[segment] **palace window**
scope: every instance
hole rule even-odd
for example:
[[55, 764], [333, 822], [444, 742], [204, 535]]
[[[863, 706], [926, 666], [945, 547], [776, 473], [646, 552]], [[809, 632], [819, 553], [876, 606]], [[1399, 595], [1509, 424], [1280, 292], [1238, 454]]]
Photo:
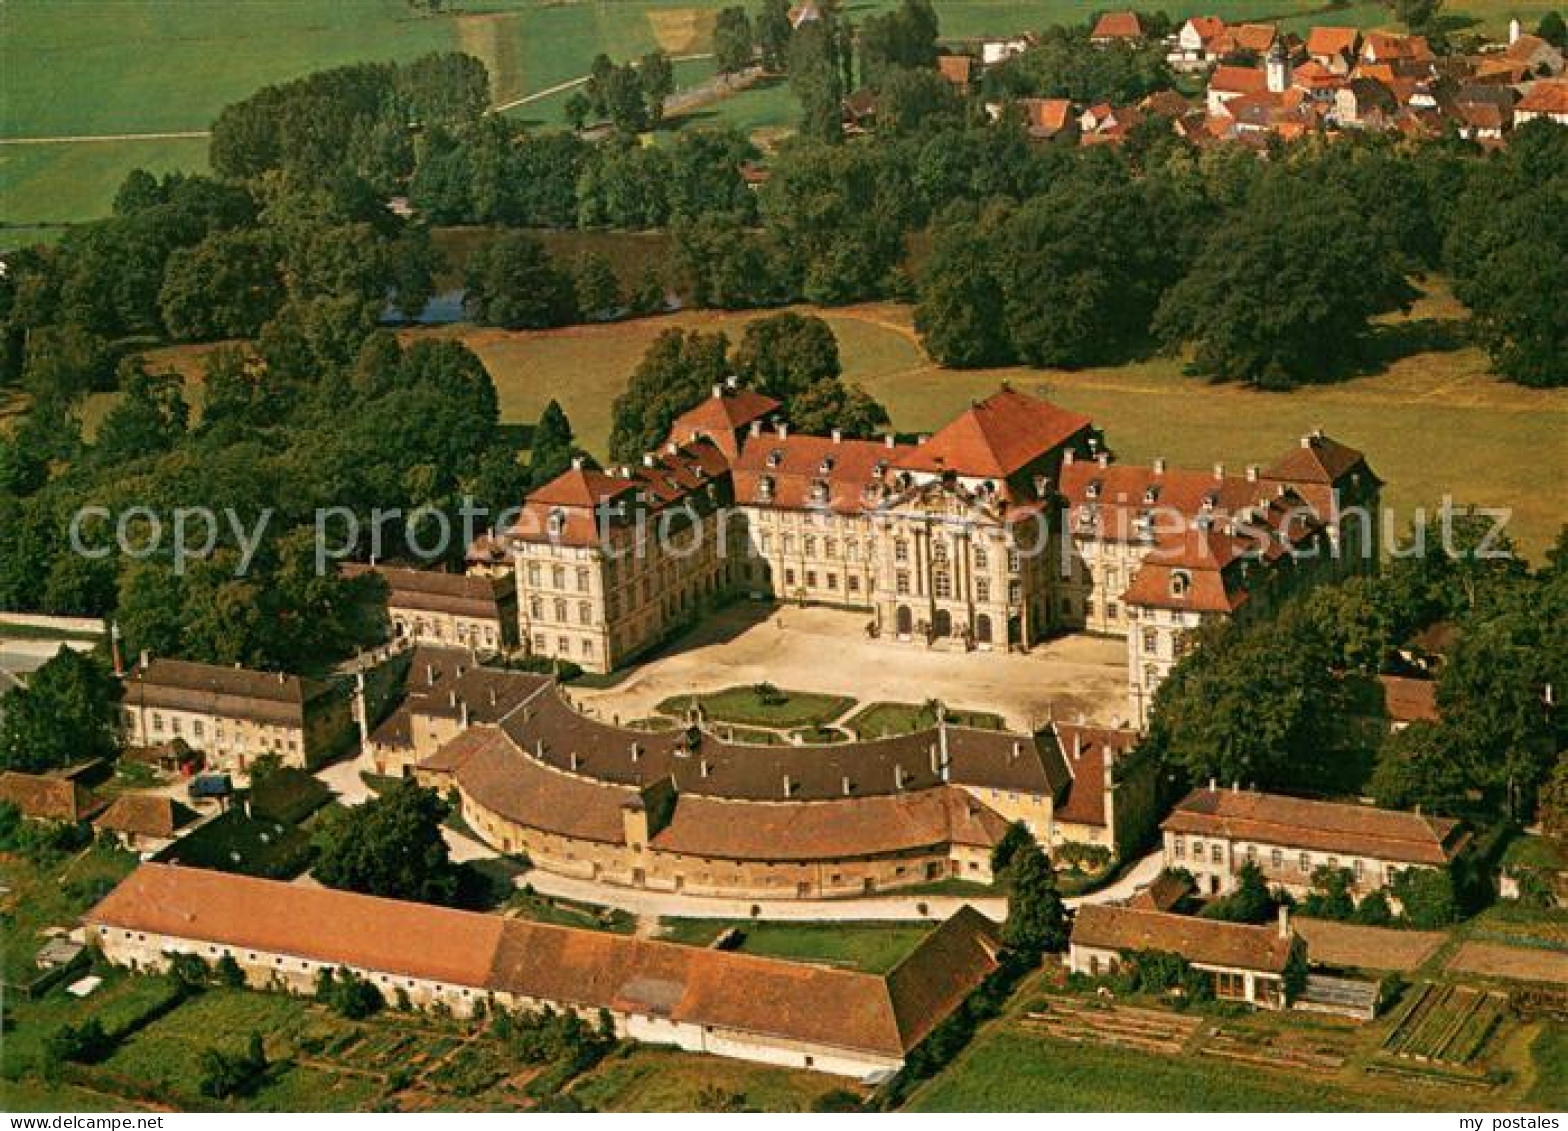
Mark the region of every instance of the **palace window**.
[[1185, 596], [1191, 587], [1191, 575], [1183, 570], [1177, 570], [1172, 572], [1169, 583], [1169, 588], [1171, 596], [1179, 598]]
[[552, 587], [558, 589], [564, 589], [566, 584], [565, 577], [565, 570], [564, 566], [557, 565], [552, 567]]
[[895, 592], [899, 595], [907, 595], [910, 591], [910, 583], [909, 574], [905, 571], [898, 571], [895, 578]]
[[1157, 652], [1158, 638], [1156, 630], [1149, 628], [1145, 628], [1142, 632], [1143, 651], [1148, 654], [1153, 654]]
[[1271, 867], [1277, 870], [1283, 868], [1283, 851], [1277, 848], [1272, 850], [1271, 855]]
[[1015, 580], [1009, 582], [1008, 591], [1008, 598], [1010, 603], [1016, 605], [1021, 602], [1022, 594], [1021, 583]]
[[848, 592], [857, 594], [860, 590], [860, 580], [858, 576], [851, 575], [846, 578], [846, 584]]
[[806, 571], [806, 584], [808, 588], [815, 588], [817, 585], [817, 574], [813, 569]]
[[1309, 853], [1301, 852], [1298, 858], [1298, 870], [1303, 873], [1309, 872], [1311, 868], [1311, 861]]
[[1180, 860], [1185, 858], [1185, 842], [1181, 837], [1173, 838], [1172, 847], [1174, 859]]
[[568, 619], [568, 606], [566, 600], [557, 598], [554, 602], [554, 619], [560, 623], [565, 623]]
[[536, 587], [541, 583], [541, 576], [540, 567], [535, 563], [530, 563], [527, 568], [527, 576], [529, 584]]
[[976, 545], [973, 550], [973, 561], [974, 567], [978, 570], [983, 570], [988, 568], [988, 556], [985, 547], [980, 545]]
[[586, 601], [579, 602], [579, 623], [583, 625], [592, 625], [592, 606], [590, 602]]
[[830, 572], [825, 577], [827, 588], [831, 591], [836, 591], [838, 587], [838, 575]]
[[1017, 550], [1008, 550], [1008, 568], [1010, 573], [1018, 573], [1021, 565], [1021, 559]]
[[977, 578], [975, 581], [975, 594], [977, 602], [989, 602], [990, 598], [990, 586], [989, 579], [985, 578]]
[[951, 577], [946, 570], [937, 570], [933, 575], [933, 587], [934, 595], [939, 598], [951, 598], [952, 592]]
[[544, 613], [542, 600], [538, 597], [532, 597], [530, 600], [530, 615], [535, 619], [543, 619]]
[[894, 543], [894, 557], [896, 562], [907, 562], [909, 557], [909, 550], [908, 541], [903, 538], [897, 538]]
[[590, 587], [590, 572], [588, 568], [584, 567], [579, 567], [576, 572], [577, 589], [582, 592], [587, 592]]
[[830, 559], [835, 558], [837, 546], [834, 538], [829, 537], [824, 539], [824, 556]]
[[816, 537], [808, 535], [803, 538], [803, 547], [804, 555], [808, 557], [814, 557], [816, 554]]

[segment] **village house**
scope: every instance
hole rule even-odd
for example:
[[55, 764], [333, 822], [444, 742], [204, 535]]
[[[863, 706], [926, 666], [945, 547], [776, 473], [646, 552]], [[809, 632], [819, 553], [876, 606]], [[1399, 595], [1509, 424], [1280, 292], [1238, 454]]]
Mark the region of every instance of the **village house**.
[[1332, 74], [1343, 76], [1350, 72], [1359, 56], [1361, 44], [1361, 35], [1358, 29], [1351, 27], [1314, 26], [1309, 32], [1304, 48], [1310, 60]]
[[972, 90], [978, 75], [976, 61], [972, 56], [964, 54], [942, 54], [937, 57], [937, 72], [961, 95], [967, 96]]
[[74, 778], [63, 774], [37, 774], [18, 771], [0, 772], [0, 802], [13, 804], [22, 816], [29, 819], [73, 824], [89, 819], [104, 808], [104, 801]]
[[116, 798], [92, 823], [100, 832], [112, 835], [123, 848], [146, 855], [155, 853], [170, 845], [198, 816], [187, 807], [167, 795], [140, 793], [125, 793]]
[[1070, 938], [1068, 964], [1071, 972], [1092, 977], [1111, 975], [1130, 953], [1156, 951], [1179, 954], [1195, 969], [1211, 977], [1213, 994], [1218, 1000], [1243, 1002], [1266, 1009], [1282, 1009], [1288, 1005], [1285, 978], [1295, 948], [1304, 946], [1291, 929], [1287, 910], [1281, 907], [1278, 925], [1251, 925], [1201, 918], [1136, 907], [1096, 904], [1077, 909]]
[[134, 747], [156, 747], [178, 737], [203, 754], [209, 769], [243, 772], [260, 755], [275, 755], [286, 765], [309, 769], [329, 759], [352, 742], [352, 721], [349, 697], [328, 684], [291, 675], [162, 658], [151, 659], [144, 653], [138, 666], [125, 678], [121, 712], [125, 742]]
[[1107, 45], [1115, 43], [1140, 43], [1146, 38], [1139, 15], [1133, 11], [1120, 11], [1101, 14], [1090, 32], [1090, 42], [1099, 45]]
[[1563, 73], [1565, 60], [1563, 53], [1549, 42], [1535, 35], [1519, 34], [1514, 37], [1502, 54], [1502, 58], [1509, 62], [1526, 68], [1532, 77], [1549, 77]]
[[1516, 126], [1539, 118], [1543, 118], [1568, 127], [1568, 81], [1540, 81], [1535, 83], [1515, 108], [1514, 119]]
[[935, 929], [887, 975], [878, 975], [546, 924], [191, 868], [144, 863], [84, 917], [88, 940], [113, 964], [143, 971], [164, 971], [175, 953], [235, 962], [254, 989], [313, 994], [320, 970], [348, 969], [392, 998], [398, 990], [417, 1008], [444, 1007], [459, 1016], [471, 1016], [482, 1001], [487, 1008], [567, 1010], [595, 1024], [605, 1012], [622, 1038], [761, 1063], [860, 1078], [886, 1076], [997, 967], [1000, 944], [995, 926], [968, 907]]
[[395, 639], [451, 645], [489, 652], [505, 651], [517, 643], [516, 585], [509, 570], [486, 569], [468, 574], [451, 574], [438, 571], [381, 565], [345, 563], [339, 569], [347, 577], [375, 574], [384, 580], [388, 588], [387, 612]]
[[1299, 896], [1311, 891], [1313, 873], [1320, 867], [1347, 869], [1357, 896], [1388, 888], [1398, 873], [1408, 868], [1442, 868], [1451, 864], [1469, 842], [1469, 835], [1456, 820], [1355, 804], [1320, 801], [1234, 788], [1221, 790], [1214, 783], [1189, 793], [1161, 824], [1165, 865], [1190, 871], [1204, 896], [1224, 895], [1235, 888], [1242, 864], [1257, 864], [1269, 884]]
[[1199, 70], [1214, 64], [1219, 60], [1219, 53], [1216, 49], [1219, 39], [1227, 28], [1223, 20], [1213, 16], [1195, 16], [1187, 19], [1176, 34], [1175, 42], [1166, 59], [1174, 70], [1186, 71]]

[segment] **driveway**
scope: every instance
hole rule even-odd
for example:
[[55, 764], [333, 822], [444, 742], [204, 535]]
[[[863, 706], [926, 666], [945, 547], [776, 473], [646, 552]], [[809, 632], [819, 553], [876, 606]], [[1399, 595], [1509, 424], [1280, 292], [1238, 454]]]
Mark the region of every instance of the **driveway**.
[[1035, 729], [1052, 717], [1108, 724], [1127, 717], [1125, 641], [1076, 635], [1038, 646], [1028, 653], [946, 651], [869, 639], [865, 633], [868, 613], [805, 607], [779, 607], [742, 601], [716, 613], [666, 653], [633, 669], [625, 679], [609, 689], [572, 688], [572, 700], [606, 720], [643, 718], [653, 713], [658, 703], [675, 695], [767, 681], [782, 688], [854, 696], [863, 706], [876, 701], [919, 702], [938, 697], [952, 707], [999, 713], [1013, 729]]

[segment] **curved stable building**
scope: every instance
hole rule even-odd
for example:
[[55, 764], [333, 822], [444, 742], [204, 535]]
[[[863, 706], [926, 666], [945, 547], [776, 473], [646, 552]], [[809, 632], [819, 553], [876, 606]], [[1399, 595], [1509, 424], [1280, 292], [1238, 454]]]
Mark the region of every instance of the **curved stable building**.
[[952, 878], [990, 881], [990, 853], [1011, 822], [1021, 821], [1049, 848], [1069, 843], [1098, 845], [1114, 855], [1138, 845], [1150, 830], [1153, 816], [1153, 775], [1132, 755], [1133, 733], [1059, 724], [1033, 736], [947, 725], [896, 737], [828, 745], [753, 745], [731, 741], [720, 726], [651, 732], [610, 725], [580, 713], [553, 680], [457, 665], [453, 654], [422, 650], [415, 658], [411, 701], [371, 739], [383, 769], [398, 768], [395, 743], [437, 731], [422, 712], [446, 723], [448, 738], [429, 756], [400, 762], [423, 782], [456, 797], [465, 822], [496, 850], [525, 855], [539, 868], [591, 880], [659, 890], [742, 898], [813, 898], [855, 895]]

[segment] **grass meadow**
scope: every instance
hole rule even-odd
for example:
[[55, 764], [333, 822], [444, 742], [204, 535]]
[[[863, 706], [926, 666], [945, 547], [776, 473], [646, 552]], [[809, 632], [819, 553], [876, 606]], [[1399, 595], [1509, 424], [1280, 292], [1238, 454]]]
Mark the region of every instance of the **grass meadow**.
[[[944, 370], [925, 355], [912, 328], [910, 307], [889, 303], [817, 310], [837, 335], [846, 376], [886, 404], [896, 429], [910, 434], [933, 430], [1005, 382], [1093, 417], [1120, 458], [1140, 462], [1163, 456], [1178, 466], [1267, 464], [1316, 426], [1365, 451], [1385, 482], [1384, 499], [1402, 533], [1415, 507], [1436, 505], [1446, 493], [1458, 503], [1510, 508], [1510, 531], [1524, 550], [1538, 560], [1563, 521], [1559, 497], [1546, 486], [1568, 477], [1568, 394], [1505, 384], [1490, 374], [1485, 353], [1456, 339], [1455, 322], [1464, 312], [1437, 281], [1407, 316], [1391, 317], [1379, 331], [1384, 361], [1379, 371], [1283, 394], [1187, 377], [1178, 358], [1160, 357], [1116, 367], [1071, 371], [1018, 368]], [[565, 408], [581, 445], [605, 459], [613, 404], [649, 343], [662, 331], [675, 327], [725, 332], [733, 344], [759, 312], [692, 311], [618, 323], [515, 332], [464, 325], [406, 332], [407, 341], [426, 335], [459, 337], [480, 356], [496, 384], [503, 422], [531, 423], [553, 397]], [[154, 349], [148, 359], [194, 376], [207, 346]], [[107, 408], [104, 394], [87, 406], [95, 417]]]

